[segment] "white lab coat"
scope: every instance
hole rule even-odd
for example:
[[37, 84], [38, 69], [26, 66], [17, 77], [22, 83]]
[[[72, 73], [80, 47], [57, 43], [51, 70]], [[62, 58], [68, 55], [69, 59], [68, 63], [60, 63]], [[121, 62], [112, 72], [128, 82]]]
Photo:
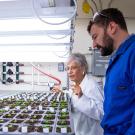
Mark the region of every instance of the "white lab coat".
[[91, 76], [87, 75], [86, 74], [80, 85], [80, 86], [82, 90], [83, 94], [79, 99], [70, 89], [68, 92], [71, 98], [72, 106], [72, 113], [74, 125], [75, 135], [103, 135], [103, 131], [100, 125], [100, 122], [102, 118], [103, 114], [103, 92], [100, 87], [95, 80], [93, 80]]

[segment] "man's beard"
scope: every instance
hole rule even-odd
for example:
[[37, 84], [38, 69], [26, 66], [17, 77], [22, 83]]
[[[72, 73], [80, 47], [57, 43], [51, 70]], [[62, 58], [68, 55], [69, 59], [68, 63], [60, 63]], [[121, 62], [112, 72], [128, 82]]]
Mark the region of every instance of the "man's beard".
[[113, 50], [113, 46], [114, 42], [112, 38], [105, 32], [104, 35], [103, 39], [104, 47], [102, 47], [99, 45], [98, 44], [97, 48], [100, 49], [102, 57], [103, 56], [107, 56], [112, 54]]

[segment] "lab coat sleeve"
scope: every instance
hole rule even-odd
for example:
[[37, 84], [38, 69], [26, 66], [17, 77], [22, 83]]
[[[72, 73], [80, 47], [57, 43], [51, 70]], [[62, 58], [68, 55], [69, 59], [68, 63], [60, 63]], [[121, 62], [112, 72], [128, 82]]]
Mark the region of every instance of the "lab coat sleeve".
[[91, 99], [89, 98], [84, 95], [83, 95], [79, 98], [78, 99], [78, 100], [75, 104], [74, 102], [74, 107], [78, 110], [83, 113], [89, 117], [93, 119], [98, 120], [100, 121], [102, 118], [103, 114], [102, 107], [102, 103], [99, 101], [95, 101], [97, 100]]

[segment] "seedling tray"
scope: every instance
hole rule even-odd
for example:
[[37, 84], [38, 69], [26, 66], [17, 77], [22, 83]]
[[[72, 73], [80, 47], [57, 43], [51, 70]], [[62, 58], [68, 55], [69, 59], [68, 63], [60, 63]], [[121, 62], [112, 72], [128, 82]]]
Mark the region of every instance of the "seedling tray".
[[61, 93], [57, 94], [51, 93], [42, 93], [36, 92], [38, 93], [33, 92], [35, 93], [23, 93], [5, 98], [0, 100], [0, 105], [1, 103], [0, 110], [0, 135], [24, 135], [22, 134], [29, 135], [75, 135], [74, 132], [73, 121], [71, 115], [71, 110], [70, 101], [67, 94]]

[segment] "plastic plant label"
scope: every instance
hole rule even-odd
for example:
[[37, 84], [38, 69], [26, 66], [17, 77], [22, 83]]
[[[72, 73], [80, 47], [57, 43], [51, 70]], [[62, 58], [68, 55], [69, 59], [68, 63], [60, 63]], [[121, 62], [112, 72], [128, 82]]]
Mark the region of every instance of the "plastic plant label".
[[20, 110], [20, 106], [16, 106], [16, 109], [19, 110]]
[[34, 95], [33, 98], [35, 100], [38, 98]]
[[49, 133], [49, 128], [43, 128], [43, 132], [45, 133]]
[[65, 127], [61, 128], [61, 133], [67, 133], [67, 128], [63, 128]]
[[8, 132], [8, 126], [7, 128], [6, 126], [2, 128], [3, 133], [4, 132]]
[[28, 106], [28, 110], [31, 110], [31, 106]]
[[34, 101], [34, 97], [30, 97], [31, 101]]
[[67, 112], [67, 109], [65, 108], [61, 110], [63, 111], [61, 112]]
[[7, 112], [9, 110], [9, 106], [6, 106], [5, 109]]
[[51, 107], [49, 109], [51, 113], [52, 111], [52, 113], [56, 111], [53, 109], [55, 108]]
[[42, 105], [39, 105], [39, 110], [43, 110], [43, 109]]
[[27, 126], [23, 126], [22, 129], [22, 133], [27, 133]]

